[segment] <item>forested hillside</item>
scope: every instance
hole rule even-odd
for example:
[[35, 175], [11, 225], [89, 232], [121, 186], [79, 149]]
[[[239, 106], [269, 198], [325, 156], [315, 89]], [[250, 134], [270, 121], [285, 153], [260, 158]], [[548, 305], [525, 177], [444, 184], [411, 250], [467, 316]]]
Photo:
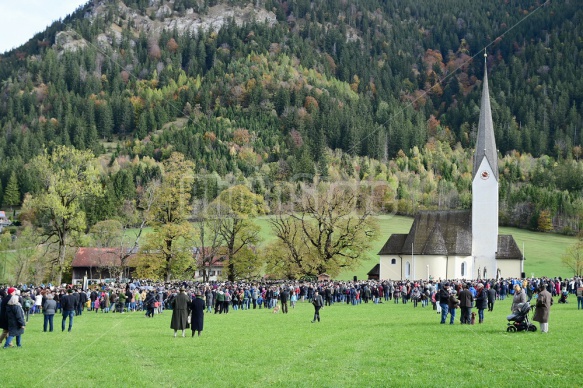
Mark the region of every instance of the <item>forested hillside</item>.
[[471, 160], [479, 114], [479, 102], [484, 66], [483, 49], [487, 46], [491, 99], [501, 167], [501, 222], [508, 225], [572, 233], [582, 228], [583, 212], [583, 127], [583, 8], [580, 1], [547, 2], [520, 1], [414, 0], [386, 1], [263, 0], [95, 0], [32, 38], [25, 46], [0, 56], [0, 206], [19, 206], [26, 193], [34, 193], [41, 186], [26, 164], [44, 149], [62, 145], [93, 151], [102, 161], [101, 183], [107, 195], [85, 201], [89, 224], [115, 217], [124, 218], [123, 206], [150, 180], [160, 176], [160, 163], [177, 150], [193, 161], [197, 172], [195, 197], [215, 198], [224, 187], [241, 182], [269, 200], [288, 190], [298, 179], [306, 180], [317, 174], [324, 180], [350, 179], [385, 182], [378, 203], [385, 211], [411, 214], [420, 209], [467, 208], [470, 203]]

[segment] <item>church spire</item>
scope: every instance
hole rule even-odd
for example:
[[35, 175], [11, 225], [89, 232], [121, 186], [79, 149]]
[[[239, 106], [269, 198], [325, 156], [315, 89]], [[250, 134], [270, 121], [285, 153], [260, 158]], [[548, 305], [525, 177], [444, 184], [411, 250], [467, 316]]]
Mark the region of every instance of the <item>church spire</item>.
[[475, 177], [484, 158], [486, 158], [497, 181], [499, 178], [497, 152], [490, 104], [486, 60], [487, 54], [484, 52], [485, 66], [483, 84], [478, 131], [475, 155], [474, 154], [473, 177]]

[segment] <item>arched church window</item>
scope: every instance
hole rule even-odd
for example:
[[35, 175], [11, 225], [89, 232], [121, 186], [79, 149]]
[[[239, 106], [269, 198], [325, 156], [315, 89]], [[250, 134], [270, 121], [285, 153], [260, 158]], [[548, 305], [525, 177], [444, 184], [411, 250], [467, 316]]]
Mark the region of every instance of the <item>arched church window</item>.
[[396, 264], [396, 259], [394, 258], [392, 259], [391, 260], [391, 264]]
[[410, 262], [406, 262], [405, 269], [405, 277], [408, 278], [410, 277], [411, 273], [411, 266]]
[[461, 264], [461, 276], [464, 277], [466, 276], [466, 264], [467, 263], [463, 262]]

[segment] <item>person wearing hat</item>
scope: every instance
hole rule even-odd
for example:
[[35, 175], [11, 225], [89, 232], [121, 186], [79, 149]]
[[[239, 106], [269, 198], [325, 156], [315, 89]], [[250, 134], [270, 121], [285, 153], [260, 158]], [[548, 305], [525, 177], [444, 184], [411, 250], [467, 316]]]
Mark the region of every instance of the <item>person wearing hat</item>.
[[67, 318], [69, 318], [68, 332], [71, 332], [73, 325], [73, 318], [75, 313], [75, 309], [77, 302], [77, 298], [73, 294], [73, 289], [68, 289], [66, 294], [61, 297], [62, 321], [62, 331], [64, 331]]
[[0, 344], [7, 338], [9, 333], [7, 317], [7, 306], [12, 296], [16, 294], [16, 289], [10, 286], [6, 291], [2, 290], [2, 299], [0, 303], [0, 328], [2, 329], [2, 333], [0, 336]]
[[16, 341], [17, 347], [21, 347], [21, 337], [24, 332], [26, 324], [25, 319], [24, 312], [20, 303], [20, 298], [16, 295], [12, 295], [9, 300], [6, 306], [6, 315], [7, 321], [8, 335], [5, 343], [4, 348], [8, 348], [12, 346], [12, 339], [16, 336]]
[[196, 331], [197, 332], [199, 337], [203, 329], [204, 319], [205, 303], [201, 292], [198, 289], [196, 292], [196, 296], [190, 305], [191, 315], [191, 325], [192, 337], [194, 337]]
[[185, 294], [185, 290], [182, 286], [175, 298], [173, 298], [171, 303], [172, 309], [172, 315], [170, 328], [174, 330], [174, 337], [178, 336], [177, 335], [177, 331], [180, 330], [182, 331], [182, 337], [185, 337], [185, 331], [188, 327], [188, 306], [190, 302], [189, 296]]
[[552, 296], [547, 290], [547, 285], [543, 283], [538, 286], [538, 295], [536, 303], [536, 308], [533, 320], [540, 323], [540, 329], [541, 333], [548, 333], [548, 324], [550, 309], [553, 302]]

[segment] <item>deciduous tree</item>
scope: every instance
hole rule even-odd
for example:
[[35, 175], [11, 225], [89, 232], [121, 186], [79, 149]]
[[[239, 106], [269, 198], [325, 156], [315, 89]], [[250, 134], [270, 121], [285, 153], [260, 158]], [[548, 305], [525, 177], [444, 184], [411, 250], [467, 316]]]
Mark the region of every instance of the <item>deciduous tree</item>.
[[23, 213], [28, 213], [27, 217], [33, 221], [35, 225], [41, 228], [44, 244], [57, 245], [57, 256], [51, 259], [51, 278], [57, 285], [61, 283], [65, 264], [66, 249], [72, 242], [76, 234], [84, 232], [86, 227], [85, 214], [81, 208], [82, 200], [89, 195], [96, 196], [102, 195], [102, 188], [99, 182], [99, 172], [96, 167], [94, 157], [91, 151], [82, 151], [64, 146], [59, 146], [50, 153], [46, 150], [31, 161], [30, 166], [34, 171], [40, 182], [41, 190], [26, 197], [23, 204]]
[[231, 282], [243, 276], [236, 271], [242, 267], [237, 261], [244, 261], [250, 258], [248, 254], [238, 253], [243, 249], [255, 247], [261, 240], [259, 233], [260, 229], [258, 225], [253, 222], [254, 217], [264, 214], [266, 210], [266, 206], [264, 202], [263, 197], [253, 193], [245, 185], [237, 185], [223, 191], [213, 202], [209, 209], [209, 213], [214, 220], [218, 225], [219, 233], [223, 240], [227, 249], [228, 265], [228, 277]]
[[[306, 275], [315, 275], [326, 273], [332, 276], [336, 276], [343, 270], [355, 268], [365, 257], [367, 252], [378, 233], [378, 226], [376, 221], [372, 218], [373, 208], [365, 205], [368, 201], [359, 195], [364, 191], [360, 189], [358, 184], [337, 184], [317, 183], [313, 185], [304, 185], [296, 199], [294, 209], [288, 210], [288, 216], [295, 220], [292, 228], [288, 227], [290, 232], [282, 233], [285, 218], [275, 219], [272, 223], [278, 237], [287, 247], [293, 246], [297, 253], [289, 253], [288, 257], [303, 255], [308, 256], [302, 261], [311, 260], [313, 267], [304, 269]], [[301, 230], [302, 237], [294, 237], [296, 229]]]
[[565, 254], [562, 256], [561, 260], [564, 265], [572, 270], [574, 275], [579, 277], [583, 275], [583, 232], [579, 232], [579, 237], [577, 242], [567, 248]]
[[192, 208], [190, 201], [194, 178], [194, 163], [185, 159], [184, 154], [174, 153], [163, 163], [162, 180], [153, 189], [152, 205], [148, 215], [148, 222], [154, 229], [152, 233], [147, 236], [145, 245], [141, 249], [142, 257], [138, 266], [138, 274], [144, 275], [148, 274], [170, 281], [174, 275], [184, 275], [184, 271], [193, 266], [194, 230], [192, 224], [188, 221]]

